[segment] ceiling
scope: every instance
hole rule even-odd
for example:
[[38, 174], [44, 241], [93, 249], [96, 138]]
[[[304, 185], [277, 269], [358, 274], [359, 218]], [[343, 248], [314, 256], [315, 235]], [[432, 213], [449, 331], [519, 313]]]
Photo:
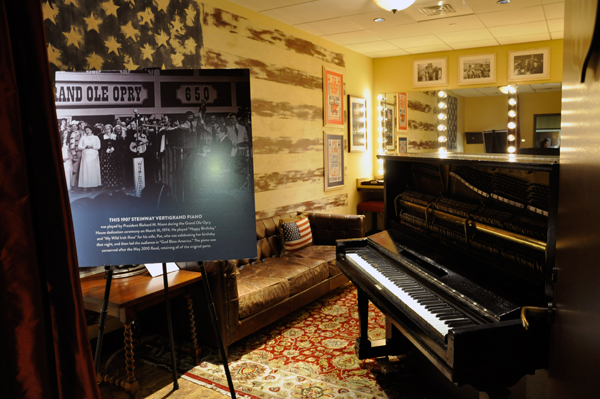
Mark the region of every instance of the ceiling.
[[[428, 16], [420, 10], [426, 7], [439, 6], [440, 1], [418, 0], [407, 9], [394, 13], [381, 9], [371, 0], [228, 0], [236, 4], [323, 38], [357, 52], [373, 58], [502, 45], [558, 39], [563, 39], [564, 19], [564, 0], [513, 0], [507, 4], [497, 4], [497, 0], [443, 0], [443, 5], [452, 7], [454, 12], [443, 15]], [[384, 22], [375, 22], [374, 18], [385, 18]]]

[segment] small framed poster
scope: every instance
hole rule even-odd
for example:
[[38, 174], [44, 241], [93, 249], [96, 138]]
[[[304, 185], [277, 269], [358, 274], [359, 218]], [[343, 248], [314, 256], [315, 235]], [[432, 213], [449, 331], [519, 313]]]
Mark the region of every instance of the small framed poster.
[[325, 179], [324, 188], [327, 191], [344, 187], [344, 144], [343, 142], [344, 138], [343, 134], [324, 132], [324, 175]]
[[442, 58], [415, 60], [413, 62], [413, 87], [442, 86], [448, 85], [447, 57]]
[[407, 116], [407, 93], [397, 93], [397, 102], [396, 100], [397, 108], [397, 119], [396, 117], [397, 125], [397, 130], [407, 130], [408, 123]]
[[324, 127], [338, 127], [343, 128], [344, 124], [344, 103], [343, 99], [344, 91], [344, 75], [342, 71], [323, 66], [323, 84], [324, 102], [323, 106], [324, 114]]
[[496, 80], [496, 53], [488, 54], [465, 56], [459, 57], [459, 85], [486, 83], [494, 83]]
[[550, 48], [541, 48], [537, 49], [533, 49], [520, 51], [509, 51], [508, 69], [508, 81], [514, 81], [548, 79], [549, 75], [550, 62], [549, 57]]
[[349, 95], [348, 99], [349, 121], [348, 126], [349, 136], [348, 138], [349, 142], [349, 152], [363, 152], [367, 150], [367, 124], [366, 103], [366, 99]]
[[407, 153], [407, 137], [398, 137], [398, 148], [397, 152], [400, 154], [405, 153]]
[[385, 103], [382, 111], [383, 113], [383, 131], [382, 131], [384, 143], [384, 148], [388, 151], [395, 151], [395, 104]]

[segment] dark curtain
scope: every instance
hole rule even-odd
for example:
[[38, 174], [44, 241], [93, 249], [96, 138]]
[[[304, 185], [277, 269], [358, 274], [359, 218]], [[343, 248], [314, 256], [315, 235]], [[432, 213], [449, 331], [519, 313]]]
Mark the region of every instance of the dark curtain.
[[99, 398], [80, 290], [77, 260], [66, 186], [63, 170], [51, 79], [49, 72], [41, 3], [37, 0], [9, 0], [0, 2], [0, 327], [2, 331], [0, 338], [0, 398]]

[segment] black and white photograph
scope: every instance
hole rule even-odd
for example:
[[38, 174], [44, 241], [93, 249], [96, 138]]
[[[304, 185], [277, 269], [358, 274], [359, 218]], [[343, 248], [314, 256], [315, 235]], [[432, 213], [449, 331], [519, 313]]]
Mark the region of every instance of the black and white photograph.
[[247, 240], [243, 232], [254, 231], [254, 195], [249, 75], [248, 69], [232, 70], [130, 71], [100, 72], [56, 72], [55, 100], [62, 144], [62, 154], [73, 219], [80, 266], [90, 266], [188, 261], [234, 257], [230, 251], [238, 251], [240, 258], [256, 256], [255, 240]]
[[494, 83], [496, 80], [496, 54], [482, 54], [478, 55], [463, 56], [459, 57], [459, 65], [458, 69], [459, 73], [459, 84], [467, 84]]
[[434, 86], [444, 86], [448, 84], [447, 71], [447, 58], [443, 58], [419, 60], [413, 61], [413, 87]]
[[549, 48], [539, 48], [541, 49], [536, 49], [521, 51], [515, 51], [509, 52], [508, 71], [509, 81], [544, 79], [549, 79]]
[[349, 133], [349, 147], [348, 145], [349, 152], [363, 152], [367, 150], [367, 126], [366, 103], [366, 99], [364, 98], [349, 95], [348, 99], [349, 121], [348, 125]]

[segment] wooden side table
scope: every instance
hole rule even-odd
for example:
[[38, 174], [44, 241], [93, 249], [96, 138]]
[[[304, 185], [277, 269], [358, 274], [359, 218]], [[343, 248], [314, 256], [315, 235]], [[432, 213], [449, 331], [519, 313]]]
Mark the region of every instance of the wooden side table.
[[[123, 387], [127, 392], [133, 395], [139, 390], [139, 383], [135, 378], [135, 373], [132, 332], [131, 325], [134, 319], [135, 312], [164, 301], [164, 285], [162, 277], [152, 278], [149, 273], [145, 274], [112, 280], [107, 311], [108, 315], [118, 317], [124, 326], [126, 366], [127, 377], [125, 380], [105, 373], [98, 372], [97, 379], [99, 383], [103, 381]], [[198, 364], [201, 354], [201, 350], [197, 342], [192, 298], [189, 291], [190, 285], [199, 281], [203, 278], [201, 273], [181, 270], [167, 274], [170, 297], [185, 295], [187, 302], [191, 330], [192, 350], [195, 363]], [[106, 285], [106, 281], [103, 273], [82, 278], [81, 285], [84, 305], [85, 309], [101, 313]]]

